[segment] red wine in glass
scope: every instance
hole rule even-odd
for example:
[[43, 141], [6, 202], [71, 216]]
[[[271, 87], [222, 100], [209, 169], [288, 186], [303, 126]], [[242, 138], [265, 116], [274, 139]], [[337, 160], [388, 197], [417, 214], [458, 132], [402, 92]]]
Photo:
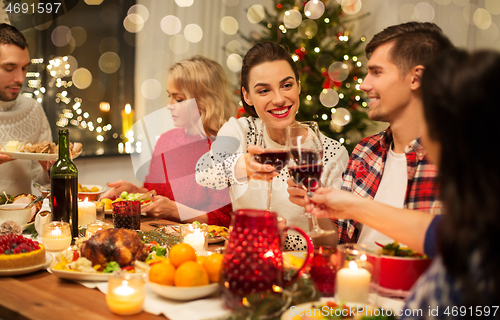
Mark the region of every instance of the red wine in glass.
[[324, 297], [333, 297], [335, 290], [336, 268], [336, 255], [337, 249], [334, 247], [326, 247], [320, 246], [319, 248], [315, 248], [313, 258], [310, 267], [309, 273], [319, 290]]
[[303, 165], [290, 165], [288, 168], [290, 177], [294, 180], [297, 185], [301, 185], [305, 187], [309, 191], [314, 191], [319, 188], [320, 184], [320, 179], [323, 169], [323, 165], [319, 164], [307, 164]]
[[289, 158], [289, 153], [287, 150], [271, 149], [265, 149], [264, 153], [255, 155], [255, 160], [262, 164], [269, 164], [275, 167], [276, 171], [280, 172], [287, 163]]

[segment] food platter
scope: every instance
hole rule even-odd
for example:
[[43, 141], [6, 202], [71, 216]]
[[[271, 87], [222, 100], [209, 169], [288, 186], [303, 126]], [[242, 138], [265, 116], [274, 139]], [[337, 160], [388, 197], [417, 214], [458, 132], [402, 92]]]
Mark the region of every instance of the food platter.
[[[361, 319], [365, 314], [367, 315], [377, 308], [372, 306], [359, 303], [342, 303], [353, 310], [351, 316], [348, 314], [342, 314], [340, 310], [336, 315], [335, 309], [321, 307], [331, 302], [336, 303], [335, 300], [323, 300], [317, 301], [309, 302], [289, 307], [287, 309], [281, 316], [280, 320], [288, 320], [315, 319], [319, 320], [336, 319]], [[313, 308], [318, 308], [314, 314], [310, 310], [308, 315], [308, 310]]]
[[[54, 153], [50, 154], [46, 153], [41, 153], [19, 152], [13, 152], [0, 150], [0, 153], [8, 155], [10, 155], [12, 159], [22, 159], [26, 160], [45, 161], [56, 161], [58, 158], [58, 154]], [[79, 152], [72, 156], [72, 160], [78, 157], [81, 153], [82, 152]]]
[[113, 273], [106, 273], [98, 272], [94, 273], [74, 271], [60, 270], [53, 268], [58, 261], [54, 261], [49, 268], [49, 272], [53, 274], [59, 278], [67, 280], [88, 281], [108, 281], [109, 277], [113, 276]]
[[[179, 229], [180, 225], [170, 225], [160, 228], [160, 231], [164, 233], [169, 234], [180, 237], [180, 234]], [[210, 237], [209, 235], [208, 239], [208, 243], [211, 244], [218, 243], [222, 242], [226, 240], [226, 237], [219, 236], [215, 237]]]
[[0, 270], [0, 276], [8, 276], [25, 274], [37, 271], [45, 268], [52, 263], [53, 259], [53, 257], [50, 253], [46, 253], [46, 260], [44, 263], [37, 265], [29, 267], [24, 268], [12, 269], [8, 269]]
[[151, 282], [146, 277], [146, 281], [151, 290], [162, 297], [174, 300], [181, 301], [186, 301], [193, 300], [205, 297], [210, 295], [216, 292], [219, 287], [219, 283], [214, 283], [207, 285], [202, 286], [186, 287], [180, 287], [164, 285], [159, 284]]

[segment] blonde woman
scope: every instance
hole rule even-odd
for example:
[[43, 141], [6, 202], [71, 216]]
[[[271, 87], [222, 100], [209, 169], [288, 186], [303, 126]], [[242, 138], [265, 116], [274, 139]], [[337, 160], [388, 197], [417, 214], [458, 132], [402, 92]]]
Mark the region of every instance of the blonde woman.
[[195, 182], [194, 174], [196, 162], [210, 148], [212, 140], [216, 135], [222, 125], [235, 113], [237, 106], [229, 91], [226, 74], [219, 63], [201, 56], [195, 56], [175, 63], [170, 69], [167, 85], [167, 90], [170, 99], [167, 108], [170, 111], [175, 128], [168, 131], [161, 135], [156, 144], [148, 174], [142, 188], [122, 180], [108, 184], [112, 189], [102, 196], [109, 197], [117, 197], [124, 191], [136, 193], [155, 189], [158, 194], [142, 211], [155, 216], [177, 221], [190, 222], [195, 220], [209, 224], [229, 226], [232, 211], [231, 200], [227, 190], [215, 191], [214, 189], [202, 187]]

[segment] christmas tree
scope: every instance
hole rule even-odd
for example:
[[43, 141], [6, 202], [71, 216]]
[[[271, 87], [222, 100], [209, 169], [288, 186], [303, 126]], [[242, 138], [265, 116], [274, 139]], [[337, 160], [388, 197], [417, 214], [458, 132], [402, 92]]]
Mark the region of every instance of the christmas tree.
[[366, 111], [367, 104], [363, 99], [359, 87], [365, 74], [360, 58], [364, 53], [361, 47], [365, 38], [353, 39], [350, 35], [349, 24], [365, 16], [352, 16], [359, 11], [361, 4], [359, 0], [341, 0], [341, 4], [333, 0], [313, 0], [306, 2], [291, 0], [274, 0], [274, 11], [272, 12], [258, 5], [248, 8], [247, 15], [250, 20], [255, 18], [264, 29], [260, 32], [255, 32], [249, 35], [239, 34], [251, 45], [260, 42], [271, 41], [281, 44], [290, 51], [300, 73], [301, 89], [301, 104], [296, 119], [300, 121], [313, 120], [318, 122], [321, 131], [328, 136], [342, 143], [351, 152], [357, 143], [365, 136], [364, 132], [370, 123]]

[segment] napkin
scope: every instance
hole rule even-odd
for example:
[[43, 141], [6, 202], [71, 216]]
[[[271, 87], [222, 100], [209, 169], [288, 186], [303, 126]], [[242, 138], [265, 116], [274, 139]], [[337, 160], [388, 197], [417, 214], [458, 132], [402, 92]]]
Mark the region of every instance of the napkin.
[[[157, 315], [162, 314], [172, 320], [183, 320], [187, 319], [194, 320], [201, 320], [217, 318], [228, 316], [231, 311], [224, 306], [224, 302], [215, 294], [207, 298], [190, 301], [186, 302], [182, 301], [175, 301], [163, 298], [157, 295], [146, 285], [146, 298], [143, 309], [146, 312]], [[87, 282], [79, 281], [79, 283], [87, 287], [93, 287], [98, 289], [105, 294], [107, 293], [108, 286], [107, 282], [94, 282], [94, 284]]]

